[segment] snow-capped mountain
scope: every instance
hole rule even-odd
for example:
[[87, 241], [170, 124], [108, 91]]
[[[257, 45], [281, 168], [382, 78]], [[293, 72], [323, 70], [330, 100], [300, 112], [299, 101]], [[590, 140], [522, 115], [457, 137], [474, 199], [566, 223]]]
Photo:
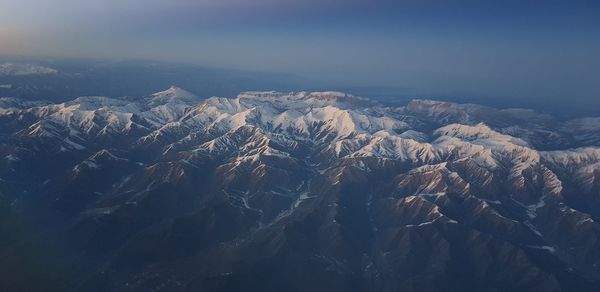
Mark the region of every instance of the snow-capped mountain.
[[54, 245], [70, 246], [59, 255], [84, 254], [85, 260], [72, 264], [72, 275], [84, 280], [72, 282], [74, 290], [86, 290], [87, 284], [103, 282], [107, 290], [128, 290], [281, 291], [291, 283], [305, 291], [428, 291], [446, 287], [451, 291], [559, 290], [595, 290], [600, 280], [600, 120], [594, 117], [564, 122], [533, 110], [505, 109], [418, 99], [403, 107], [390, 107], [368, 99], [337, 92], [244, 92], [233, 98], [215, 97], [203, 100], [182, 89], [173, 86], [167, 90], [139, 98], [82, 97], [63, 103], [28, 102], [6, 98], [0, 99], [0, 194], [10, 208], [44, 231], [41, 236]]

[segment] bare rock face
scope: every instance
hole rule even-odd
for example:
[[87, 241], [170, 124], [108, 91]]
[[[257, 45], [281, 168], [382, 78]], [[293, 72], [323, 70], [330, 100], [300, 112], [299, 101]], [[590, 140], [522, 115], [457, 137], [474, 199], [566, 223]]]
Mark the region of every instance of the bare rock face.
[[[529, 110], [500, 110], [482, 106], [420, 100], [411, 101], [406, 107], [387, 107], [370, 100], [337, 92], [246, 92], [235, 98], [200, 99], [183, 89], [173, 88], [141, 98], [84, 97], [60, 104], [2, 99], [0, 103], [0, 206], [10, 215], [0, 216], [0, 238], [10, 235], [17, 239], [0, 243], [2, 256], [10, 256], [10, 265], [29, 252], [28, 246], [48, 248], [43, 264], [62, 273], [46, 275], [19, 265], [13, 270], [1, 263], [0, 270], [43, 278], [48, 290], [103, 291], [596, 291], [600, 288], [600, 140], [598, 119], [592, 118], [564, 122]], [[16, 235], [10, 227], [16, 219], [28, 227]], [[38, 288], [15, 280], [10, 288]]]

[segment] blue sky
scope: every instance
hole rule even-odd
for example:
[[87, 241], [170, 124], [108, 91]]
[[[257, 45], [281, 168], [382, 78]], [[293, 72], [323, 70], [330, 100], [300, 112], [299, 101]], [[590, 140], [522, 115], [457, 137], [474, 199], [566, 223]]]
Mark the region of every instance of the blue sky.
[[303, 0], [89, 0], [0, 0], [0, 54], [118, 59], [139, 58], [186, 62], [228, 68], [295, 73], [342, 86], [395, 86], [410, 89], [416, 94], [567, 98], [600, 98], [600, 1], [456, 0]]

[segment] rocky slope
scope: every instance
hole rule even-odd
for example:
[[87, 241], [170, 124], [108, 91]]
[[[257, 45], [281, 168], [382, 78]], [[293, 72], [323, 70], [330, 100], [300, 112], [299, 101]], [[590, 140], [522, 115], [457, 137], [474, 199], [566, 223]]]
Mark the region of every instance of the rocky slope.
[[[9, 98], [0, 99], [0, 194], [8, 209], [30, 227], [28, 232], [57, 256], [47, 264], [65, 270], [56, 282], [56, 289], [90, 291], [283, 291], [597, 291], [600, 284], [600, 123], [596, 117], [564, 122], [532, 110], [498, 109], [474, 105], [415, 99], [404, 107], [387, 107], [368, 99], [337, 92], [246, 92], [235, 98], [213, 98], [201, 100], [183, 89], [174, 87], [142, 98], [81, 97], [66, 103], [23, 102]], [[0, 250], [4, 257], [31, 240], [23, 239]], [[7, 276], [8, 288], [27, 286], [26, 282]]]

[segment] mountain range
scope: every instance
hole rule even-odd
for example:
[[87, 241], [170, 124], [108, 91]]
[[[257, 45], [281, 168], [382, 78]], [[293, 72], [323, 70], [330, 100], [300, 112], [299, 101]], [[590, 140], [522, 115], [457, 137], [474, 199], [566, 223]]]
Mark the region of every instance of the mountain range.
[[60, 103], [0, 97], [0, 221], [0, 285], [11, 290], [134, 291], [599, 291], [600, 279], [600, 117], [563, 120], [531, 109], [504, 109], [431, 100], [413, 100], [402, 106], [385, 105], [373, 100], [339, 92], [244, 92], [233, 98], [212, 97], [204, 100], [181, 88], [174, 87], [148, 96], [115, 98], [88, 96]]

